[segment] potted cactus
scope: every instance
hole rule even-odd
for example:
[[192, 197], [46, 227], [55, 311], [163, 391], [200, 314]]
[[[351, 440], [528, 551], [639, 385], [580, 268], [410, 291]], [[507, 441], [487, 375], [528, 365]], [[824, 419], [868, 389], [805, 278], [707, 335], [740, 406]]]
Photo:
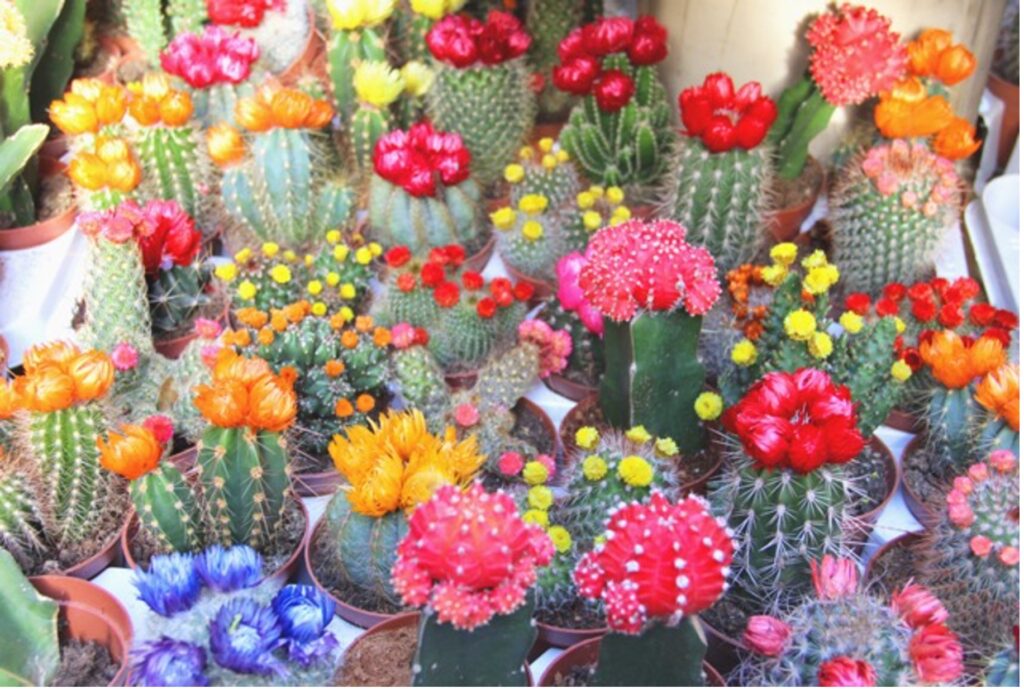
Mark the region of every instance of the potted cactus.
[[367, 426], [353, 425], [332, 440], [329, 450], [339, 476], [344, 477], [346, 484], [334, 494], [307, 547], [306, 556], [314, 581], [338, 603], [339, 615], [353, 623], [367, 628], [400, 611], [404, 605], [389, 580], [398, 544], [408, 531], [408, 514], [427, 500], [442, 485], [464, 485], [473, 479], [486, 457], [478, 452], [475, 437], [456, 442], [447, 431], [432, 435], [421, 411], [388, 412]]
[[392, 1], [378, 2], [371, 0], [329, 0], [326, 5], [328, 11], [330, 32], [327, 43], [327, 67], [335, 103], [335, 108], [344, 122], [348, 122], [356, 111], [356, 73], [360, 64], [364, 62], [379, 63], [387, 60], [387, 28], [385, 24], [394, 12], [396, 3]]
[[353, 79], [357, 106], [352, 114], [348, 124], [349, 144], [357, 169], [366, 175], [373, 168], [376, 160], [376, 143], [393, 127], [393, 119], [389, 108], [403, 94], [405, 87], [404, 79], [400, 71], [390, 66], [385, 59], [371, 61], [366, 59], [357, 65]]
[[590, 19], [596, 3], [585, 0], [538, 0], [527, 6], [524, 22], [526, 30], [533, 39], [528, 54], [529, 61], [534, 72], [545, 76], [544, 88], [538, 95], [538, 118], [545, 122], [563, 122], [574, 102], [572, 94], [561, 91], [550, 81], [551, 72], [559, 63], [558, 45], [570, 31]]
[[[129, 37], [133, 43], [133, 53], [153, 65], [158, 64], [161, 52], [174, 37], [185, 32], [198, 32], [207, 18], [207, 9], [203, 0], [191, 0], [166, 6], [158, 0], [128, 0], [122, 10], [126, 29]], [[262, 20], [262, 5], [258, 11]]]
[[[691, 496], [675, 502], [655, 491], [647, 501], [622, 504], [608, 514], [606, 541], [584, 555], [576, 567], [573, 577], [583, 597], [602, 600], [610, 630], [606, 635], [571, 648], [553, 662], [541, 680], [541, 686], [555, 686], [557, 677], [564, 679], [581, 670], [588, 686], [703, 686], [711, 673], [706, 673], [703, 661], [707, 645], [697, 614], [713, 605], [726, 590], [734, 546], [730, 533], [713, 517], [702, 498]], [[581, 653], [583, 646], [598, 646], [596, 664], [578, 662], [591, 654]]]
[[[380, 676], [393, 672], [402, 678], [396, 683], [415, 686], [528, 686], [527, 656], [538, 633], [531, 620], [533, 606], [531, 590], [539, 569], [550, 560], [555, 549], [542, 527], [524, 522], [512, 497], [500, 491], [489, 495], [478, 483], [466, 489], [443, 485], [430, 500], [419, 506], [409, 519], [408, 532], [400, 542], [392, 574], [393, 585], [406, 605], [421, 607], [422, 611], [373, 628], [348, 648], [340, 674], [343, 683], [346, 677], [367, 677], [366, 683], [381, 683]], [[365, 665], [370, 646], [393, 648], [393, 669]]]

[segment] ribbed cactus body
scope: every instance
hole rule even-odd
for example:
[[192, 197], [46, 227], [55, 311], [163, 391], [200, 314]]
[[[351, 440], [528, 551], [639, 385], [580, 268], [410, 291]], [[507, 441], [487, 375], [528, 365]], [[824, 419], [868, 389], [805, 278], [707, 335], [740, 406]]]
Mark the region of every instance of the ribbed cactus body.
[[130, 493], [141, 527], [168, 552], [196, 552], [202, 548], [204, 535], [201, 513], [193, 490], [180, 470], [171, 464], [165, 462], [155, 470], [131, 482]]
[[1009, 450], [1019, 456], [1019, 431], [1014, 429], [1002, 419], [996, 419], [990, 420], [982, 425], [978, 435], [977, 448], [974, 452], [976, 456], [995, 450]]
[[254, 432], [247, 428], [229, 428], [209, 427], [197, 445], [199, 476], [207, 512], [215, 540], [224, 545], [247, 544], [259, 550], [273, 543], [284, 514], [290, 481], [287, 449], [282, 435], [266, 431]]
[[553, 68], [559, 64], [558, 45], [571, 29], [581, 24], [583, 17], [583, 2], [579, 0], [536, 0], [528, 5], [525, 20], [525, 29], [533, 39], [529, 54], [530, 63], [534, 70], [546, 76], [545, 87], [538, 97], [539, 114], [543, 118], [558, 118], [567, 112], [572, 103], [572, 96], [559, 90], [552, 84], [549, 76]]
[[167, 44], [169, 40], [164, 25], [162, 0], [125, 0], [121, 5], [121, 10], [124, 16], [128, 32], [152, 64], [157, 64], [159, 60], [159, 54]]
[[425, 347], [415, 347], [397, 351], [393, 355], [392, 362], [394, 373], [394, 379], [402, 396], [406, 402], [408, 408], [420, 410], [431, 425], [431, 430], [435, 432], [439, 430], [433, 422], [436, 419], [442, 419], [450, 405], [448, 390], [444, 378], [444, 373], [433, 356]]
[[[495, 233], [498, 239], [498, 250], [504, 262], [517, 271], [531, 278], [554, 283], [554, 271], [557, 261], [564, 255], [580, 248], [569, 244], [558, 225], [560, 221], [559, 214], [554, 213], [549, 215], [533, 217], [520, 214], [515, 225], [506, 230], [500, 230]], [[523, 233], [522, 229], [525, 222], [540, 223], [544, 233], [536, 238], [532, 238]]]
[[390, 130], [393, 125], [392, 118], [387, 110], [366, 104], [361, 104], [353, 113], [349, 129], [350, 137], [350, 144], [358, 170], [369, 171], [373, 169], [373, 152], [378, 139]]
[[121, 243], [96, 238], [90, 241], [89, 264], [84, 287], [85, 323], [79, 334], [80, 341], [89, 347], [109, 352], [117, 343], [128, 342], [144, 355], [153, 351], [150, 314], [145, 277], [140, 251], [135, 241], [131, 240]]
[[577, 193], [582, 189], [580, 181], [572, 162], [560, 162], [550, 169], [542, 165], [535, 164], [523, 165], [523, 180], [510, 186], [509, 193], [511, 207], [516, 207], [523, 196], [530, 194], [542, 195], [549, 200], [548, 208], [558, 209], [575, 201]]
[[353, 81], [356, 68], [361, 61], [383, 61], [387, 59], [387, 48], [384, 37], [374, 29], [365, 28], [357, 31], [337, 31], [331, 36], [327, 46], [327, 65], [334, 97], [335, 107], [343, 122], [351, 118], [356, 109], [357, 100]]
[[14, 472], [10, 472], [0, 478], [0, 547], [10, 552], [23, 570], [29, 570], [48, 549], [44, 528], [43, 514], [35, 499], [35, 489], [31, 482], [23, 475]]
[[[433, 332], [428, 347], [445, 369], [459, 365], [470, 367], [480, 365], [493, 350], [501, 343], [510, 341], [514, 337], [516, 322], [509, 327], [504, 327], [504, 322], [512, 319], [495, 317], [491, 319], [483, 319], [478, 316], [474, 305], [461, 303], [452, 308], [443, 310], [436, 332]], [[525, 309], [519, 302], [503, 311], [517, 311], [520, 321], [525, 315]]]
[[533, 123], [536, 111], [536, 100], [530, 86], [529, 72], [524, 58], [518, 58], [498, 65], [458, 69], [435, 61], [436, 79], [428, 95], [428, 105], [431, 118], [438, 129], [460, 134], [472, 157], [471, 168], [475, 177], [483, 187], [488, 187], [499, 179], [505, 166], [512, 161], [516, 152], [525, 139]]
[[238, 84], [224, 83], [213, 85], [203, 89], [196, 89], [192, 91], [192, 97], [194, 109], [194, 116], [202, 123], [205, 128], [224, 122], [235, 125], [234, 111], [236, 102], [239, 98], [252, 96], [254, 92], [252, 85], [247, 81]]
[[203, 359], [203, 350], [210, 347], [212, 343], [208, 340], [197, 338], [188, 343], [178, 359], [173, 362], [174, 375], [169, 377], [164, 383], [158, 410], [169, 415], [174, 419], [175, 431], [191, 443], [197, 442], [205, 428], [205, 419], [193, 403], [192, 389], [197, 385], [210, 383], [211, 371]]
[[386, 247], [405, 245], [416, 255], [425, 255], [431, 248], [457, 243], [473, 249], [481, 246], [483, 226], [479, 214], [481, 195], [479, 186], [471, 179], [454, 186], [442, 186], [442, 194], [438, 197], [415, 197], [402, 188], [375, 175], [371, 180], [369, 206], [370, 236]]
[[735, 149], [720, 153], [710, 153], [698, 138], [684, 136], [678, 143], [669, 167], [670, 187], [667, 209], [672, 218], [687, 228], [687, 241], [707, 248], [714, 258], [721, 275], [756, 256], [765, 238], [764, 225], [771, 174], [771, 162], [767, 148], [759, 147], [751, 150]]
[[539, 366], [539, 353], [536, 346], [526, 341], [493, 359], [481, 370], [473, 390], [475, 396], [483, 408], [511, 409], [527, 392], [535, 380]]
[[202, 218], [205, 192], [199, 188], [209, 179], [209, 163], [206, 159], [204, 149], [199, 146], [196, 132], [190, 127], [170, 128], [152, 127], [143, 131], [137, 143], [138, 160], [146, 173], [141, 194], [143, 198], [155, 198], [176, 201], [193, 218]]
[[153, 330], [157, 333], [172, 333], [181, 330], [189, 325], [200, 308], [210, 303], [210, 298], [204, 291], [209, 279], [209, 270], [204, 268], [196, 269], [191, 267], [173, 266], [168, 270], [161, 270], [155, 279], [149, 280], [148, 293]]
[[434, 21], [426, 16], [412, 11], [407, 3], [399, 3], [399, 6], [394, 15], [397, 32], [399, 52], [404, 61], [417, 60], [428, 64], [432, 56], [426, 44], [425, 38]]
[[648, 185], [657, 181], [664, 170], [671, 140], [671, 130], [669, 124], [670, 109], [665, 89], [659, 81], [654, 66], [634, 67], [625, 55], [618, 54], [604, 58], [604, 69], [618, 69], [632, 78], [636, 89], [634, 95], [628, 104], [616, 112], [604, 112], [598, 107], [594, 96], [587, 96], [574, 107], [560, 137], [561, 144], [580, 165], [588, 178], [597, 183], [616, 185]]
[[936, 475], [948, 478], [966, 469], [974, 458], [973, 454], [975, 438], [974, 433], [978, 409], [969, 386], [961, 389], [949, 389], [940, 385], [933, 390], [928, 401], [925, 415], [927, 427], [927, 446], [930, 457], [929, 464]]

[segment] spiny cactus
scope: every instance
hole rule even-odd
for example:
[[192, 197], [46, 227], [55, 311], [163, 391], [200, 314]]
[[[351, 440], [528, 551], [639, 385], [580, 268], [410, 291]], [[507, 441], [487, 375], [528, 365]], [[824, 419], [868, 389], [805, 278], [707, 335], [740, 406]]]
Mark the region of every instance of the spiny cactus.
[[7, 633], [19, 639], [19, 643], [8, 645], [0, 656], [0, 677], [10, 686], [44, 686], [55, 682], [61, 663], [61, 651], [58, 633], [58, 621], [59, 603], [40, 594], [20, 570], [19, 565], [9, 553], [0, 549], [0, 622]]
[[193, 388], [200, 384], [208, 384], [211, 379], [211, 370], [222, 347], [219, 341], [222, 330], [220, 323], [201, 318], [195, 320], [194, 329], [196, 338], [189, 342], [176, 361], [165, 366], [165, 376], [162, 380], [156, 410], [173, 418], [176, 432], [189, 443], [195, 443], [205, 430], [205, 419], [193, 403]]
[[374, 167], [376, 160], [376, 144], [394, 125], [389, 107], [402, 95], [404, 88], [404, 81], [400, 72], [392, 67], [384, 60], [377, 61], [362, 61], [356, 68], [354, 78], [357, 106], [351, 116], [349, 124], [349, 144], [358, 169], [366, 174]]
[[486, 188], [498, 180], [505, 165], [512, 160], [534, 121], [536, 103], [524, 54], [532, 41], [514, 15], [492, 9], [484, 23], [464, 15], [451, 15], [437, 22], [427, 34], [426, 43], [435, 59], [435, 81], [428, 95], [428, 107], [431, 118], [439, 128], [459, 134], [471, 153], [473, 175]]
[[555, 550], [544, 529], [524, 522], [512, 497], [500, 491], [489, 495], [478, 482], [465, 490], [452, 486], [443, 486], [410, 516], [408, 534], [401, 540], [392, 573], [392, 583], [406, 605], [425, 607], [420, 619], [417, 649], [413, 662], [413, 686], [460, 685], [520, 685], [526, 682], [524, 664], [538, 632], [532, 621], [533, 601], [528, 587], [535, 581], [537, 568], [548, 564]]
[[978, 435], [977, 452], [986, 452], [1003, 449], [1019, 454], [1019, 364], [1006, 364], [988, 373], [976, 386], [975, 400], [991, 414], [991, 418], [984, 419]]
[[478, 208], [481, 202], [480, 188], [470, 176], [470, 155], [459, 134], [436, 131], [429, 122], [414, 124], [408, 131], [396, 130], [382, 137], [377, 143], [373, 156], [374, 173], [370, 183], [369, 198], [370, 236], [389, 248], [404, 245], [418, 257], [423, 257], [430, 249], [456, 243], [473, 253], [482, 247], [486, 239]]
[[186, 31], [196, 32], [201, 29], [203, 23], [207, 17], [206, 4], [199, 0], [125, 0], [121, 4], [121, 10], [124, 16], [128, 32], [151, 63], [158, 64], [160, 53], [175, 36]]
[[573, 108], [560, 136], [561, 143], [593, 182], [610, 185], [648, 185], [657, 181], [665, 169], [671, 141], [670, 110], [667, 95], [655, 72], [655, 65], [667, 56], [667, 31], [653, 17], [644, 16], [635, 21], [625, 17], [601, 17], [580, 29], [573, 30], [561, 42], [558, 50], [561, 64], [553, 70], [553, 83], [561, 90], [584, 97]]
[[549, 82], [551, 71], [559, 62], [558, 46], [571, 29], [580, 25], [583, 19], [585, 2], [581, 0], [536, 0], [527, 6], [525, 21], [525, 29], [533, 39], [529, 52], [529, 60], [533, 70], [547, 77], [545, 86], [538, 97], [539, 115], [543, 118], [561, 119], [572, 105], [572, 95], [562, 92]]
[[985, 668], [984, 683], [989, 686], [1016, 687], [1020, 685], [1019, 651], [1018, 641], [1014, 641], [1011, 645], [1003, 649], [991, 658]]
[[381, 2], [330, 0], [326, 4], [330, 19], [330, 35], [327, 46], [327, 63], [336, 109], [343, 121], [348, 121], [356, 111], [356, 73], [361, 63], [387, 61], [387, 28], [382, 26], [390, 17], [395, 7], [395, 2]]
[[560, 208], [572, 202], [581, 190], [581, 181], [568, 153], [551, 138], [541, 138], [535, 145], [525, 145], [519, 149], [517, 161], [506, 166], [504, 170], [504, 179], [509, 185], [509, 197], [512, 205], [517, 206], [521, 198], [526, 195], [537, 194], [545, 196], [549, 201], [551, 208]]
[[900, 591], [893, 592], [892, 604], [858, 587], [858, 576], [854, 561], [828, 556], [812, 562], [811, 569], [816, 595], [807, 595], [798, 605], [779, 617], [757, 615], [749, 618], [743, 641], [752, 654], [746, 656], [729, 679], [745, 686], [900, 686], [955, 683], [963, 672], [962, 649], [956, 635], [943, 624], [948, 613], [928, 590], [917, 584], [909, 584]]
[[34, 483], [27, 477], [14, 471], [9, 471], [0, 477], [0, 547], [11, 554], [23, 571], [31, 571], [50, 549], [44, 529], [44, 520], [40, 505], [35, 497], [36, 492]]
[[112, 209], [125, 200], [132, 199], [142, 180], [143, 174], [138, 158], [126, 139], [102, 134], [88, 139], [81, 147], [75, 147], [67, 172], [75, 187], [76, 202], [81, 209], [87, 211], [99, 211]]
[[830, 214], [834, 257], [847, 291], [860, 291], [874, 294], [891, 281], [923, 279], [931, 266], [945, 230], [958, 212], [962, 184], [951, 161], [934, 154], [923, 145], [898, 140], [878, 145], [852, 160], [841, 170], [830, 196]]
[[679, 104], [684, 134], [676, 145], [669, 167], [666, 208], [670, 216], [687, 228], [692, 242], [708, 248], [722, 274], [755, 257], [763, 242], [772, 167], [768, 147], [760, 145], [776, 115], [775, 103], [768, 97], [761, 95], [760, 83], [750, 81], [734, 93], [732, 79], [724, 72], [708, 75], [702, 86], [687, 88], [679, 94]]
[[439, 486], [449, 484], [461, 486], [471, 480], [486, 457], [478, 453], [474, 437], [458, 442], [444, 435], [430, 434], [422, 412], [412, 411], [404, 413], [388, 412], [368, 426], [354, 425], [347, 428], [344, 436], [336, 434], [328, 449], [337, 469], [351, 486], [339, 491], [328, 505], [321, 537], [325, 545], [326, 560], [322, 565], [342, 582], [352, 586], [385, 606], [400, 606], [400, 601], [389, 580], [399, 543], [408, 531], [408, 512], [429, 499]]

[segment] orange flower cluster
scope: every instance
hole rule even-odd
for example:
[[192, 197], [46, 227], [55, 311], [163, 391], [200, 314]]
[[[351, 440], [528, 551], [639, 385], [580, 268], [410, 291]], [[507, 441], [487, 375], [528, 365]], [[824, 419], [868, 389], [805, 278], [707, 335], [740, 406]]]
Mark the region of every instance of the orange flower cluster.
[[979, 404], [1004, 420], [1015, 431], [1019, 431], [1019, 366], [1015, 364], [1005, 364], [987, 374], [977, 386], [975, 397]]
[[966, 120], [955, 115], [951, 106], [944, 96], [937, 94], [929, 94], [928, 90], [918, 77], [911, 76], [899, 82], [893, 90], [882, 95], [874, 113], [876, 127], [888, 138], [934, 137], [932, 147], [937, 154], [954, 161], [970, 156], [980, 147], [981, 142], [975, 138], [975, 128]]
[[52, 343], [34, 346], [25, 352], [23, 363], [25, 373], [0, 389], [0, 418], [8, 418], [20, 409], [44, 413], [65, 409], [77, 404], [99, 399], [106, 394], [114, 380], [114, 365], [107, 354], [97, 350], [83, 352], [73, 344], [60, 341]]
[[206, 141], [209, 154], [214, 163], [222, 167], [227, 167], [241, 160], [246, 154], [246, 146], [241, 134], [228, 123], [219, 123], [209, 128], [206, 133]]
[[107, 188], [126, 193], [135, 189], [141, 181], [142, 175], [141, 168], [135, 158], [128, 143], [124, 139], [113, 137], [97, 136], [91, 147], [77, 151], [68, 168], [68, 175], [77, 186], [92, 191], [96, 191]]
[[170, 78], [164, 73], [151, 73], [146, 75], [141, 82], [131, 82], [127, 87], [132, 97], [128, 106], [129, 114], [142, 126], [146, 127], [161, 124], [171, 127], [177, 127], [186, 124], [193, 114], [193, 103], [189, 93], [172, 88]]
[[764, 331], [763, 321], [769, 308], [765, 305], [750, 307], [749, 302], [750, 290], [752, 286], [757, 287], [765, 285], [761, 272], [761, 267], [750, 264], [743, 264], [727, 273], [727, 289], [730, 295], [732, 303], [731, 308], [739, 327], [747, 339], [756, 342]]
[[125, 424], [121, 426], [121, 433], [109, 432], [106, 442], [102, 437], [96, 437], [96, 444], [100, 454], [100, 462], [103, 467], [130, 480], [135, 480], [155, 469], [158, 466], [163, 453], [163, 448], [152, 431], [144, 426]]
[[294, 421], [297, 411], [297, 399], [294, 390], [294, 370], [283, 371], [278, 375], [273, 374], [267, 362], [261, 359], [243, 357], [228, 349], [222, 349], [213, 367], [211, 384], [196, 386], [194, 403], [206, 419], [213, 425], [226, 428], [247, 426], [255, 430], [278, 432], [285, 430]]
[[926, 29], [918, 37], [907, 45], [910, 72], [915, 76], [935, 78], [947, 86], [955, 85], [970, 76], [975, 70], [977, 62], [970, 50], [963, 44], [953, 44], [952, 35], [949, 31], [938, 29]]
[[1001, 342], [994, 338], [984, 336], [972, 341], [968, 340], [951, 330], [944, 330], [922, 339], [919, 349], [922, 360], [929, 366], [933, 377], [948, 389], [962, 389], [978, 378], [998, 369], [1006, 363], [1006, 352]]
[[294, 129], [322, 129], [330, 122], [334, 114], [332, 106], [325, 100], [319, 100], [300, 90], [273, 85], [265, 85], [258, 90], [255, 96], [241, 99], [237, 101], [234, 112], [236, 121], [249, 132], [263, 132], [276, 127]]
[[71, 136], [89, 133], [97, 133], [103, 127], [121, 122], [127, 107], [127, 94], [121, 85], [111, 85], [94, 78], [85, 78], [72, 81], [69, 91], [65, 93], [63, 99], [52, 101], [49, 108], [50, 120], [64, 133]]

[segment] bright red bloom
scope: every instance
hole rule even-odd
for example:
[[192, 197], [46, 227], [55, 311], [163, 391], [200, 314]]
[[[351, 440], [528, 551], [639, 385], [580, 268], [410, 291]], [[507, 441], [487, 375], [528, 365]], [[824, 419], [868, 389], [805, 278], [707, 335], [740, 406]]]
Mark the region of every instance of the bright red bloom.
[[662, 61], [667, 55], [667, 30], [653, 16], [645, 15], [638, 18], [634, 24], [632, 39], [627, 52], [632, 63], [637, 66], [652, 65]]
[[913, 583], [909, 583], [892, 595], [892, 608], [909, 626], [916, 628], [935, 623], [942, 623], [947, 619], [948, 613], [942, 603], [926, 587]]
[[632, 40], [634, 30], [633, 21], [626, 17], [600, 17], [593, 22], [584, 26], [582, 30], [582, 40], [583, 46], [587, 53], [596, 57], [602, 57], [614, 53], [627, 51]]
[[471, 290], [477, 290], [483, 287], [484, 281], [481, 275], [474, 271], [467, 271], [462, 274], [461, 280], [464, 288]]
[[600, 72], [600, 62], [589, 54], [571, 58], [564, 63], [554, 67], [552, 74], [552, 80], [557, 89], [576, 95], [587, 95], [592, 87]]
[[971, 306], [969, 310], [969, 318], [972, 324], [981, 327], [985, 327], [992, 323], [996, 315], [996, 308], [986, 303], [976, 303]]
[[682, 90], [678, 99], [682, 122], [687, 135], [700, 138], [709, 151], [717, 153], [737, 148], [748, 150], [760, 144], [777, 116], [775, 104], [768, 96], [762, 95], [760, 83], [750, 81], [736, 92], [730, 75], [720, 72], [708, 75], [702, 85]]
[[520, 301], [528, 301], [534, 294], [534, 289], [533, 285], [527, 282], [518, 282], [513, 289], [513, 294], [516, 299]]
[[458, 134], [435, 131], [430, 122], [421, 122], [412, 126], [408, 131], [395, 130], [381, 137], [375, 145], [373, 157], [375, 173], [392, 184], [402, 187], [413, 196], [422, 197], [434, 195], [439, 182], [445, 186], [457, 185], [469, 177], [471, 157]]
[[506, 278], [494, 278], [489, 285], [491, 294], [497, 299], [504, 295], [512, 296], [512, 282]]
[[505, 12], [493, 10], [487, 16], [486, 22], [482, 22], [468, 15], [449, 15], [434, 24], [426, 36], [427, 47], [435, 58], [460, 69], [472, 66], [478, 60], [486, 65], [495, 65], [520, 57], [529, 49], [532, 39], [515, 16]]
[[411, 250], [406, 246], [396, 246], [385, 252], [385, 260], [388, 266], [392, 268], [398, 268], [406, 264], [411, 258]]
[[956, 635], [943, 624], [937, 623], [927, 625], [917, 630], [911, 638], [909, 646], [909, 655], [919, 679], [924, 683], [941, 684], [953, 684], [963, 673], [963, 656], [962, 647]]
[[876, 314], [881, 317], [898, 315], [899, 311], [898, 304], [890, 300], [883, 298], [876, 303]]
[[152, 432], [157, 441], [162, 445], [166, 445], [173, 437], [174, 433], [174, 426], [173, 422], [169, 417], [160, 414], [156, 414], [148, 417], [142, 422], [142, 426]]
[[948, 302], [960, 304], [972, 299], [980, 293], [980, 285], [973, 279], [969, 277], [961, 277], [956, 279], [948, 289], [944, 297]]
[[943, 305], [938, 314], [938, 321], [944, 328], [954, 329], [960, 326], [964, 321], [964, 316], [960, 307], [958, 304], [950, 302]]
[[994, 319], [994, 324], [999, 327], [1009, 331], [1017, 329], [1018, 325], [1018, 316], [1010, 310], [1000, 309], [996, 313]]
[[574, 58], [589, 55], [584, 45], [583, 34], [583, 30], [580, 26], [571, 30], [561, 41], [558, 46], [557, 51], [559, 59], [562, 63], [569, 62]]
[[217, 25], [207, 25], [201, 37], [188, 31], [178, 35], [160, 55], [160, 62], [164, 71], [182, 78], [192, 87], [201, 89], [218, 84], [237, 84], [249, 78], [252, 64], [259, 58], [259, 48], [254, 40], [232, 35]]
[[938, 308], [930, 296], [925, 299], [915, 300], [911, 301], [911, 313], [915, 319], [921, 322], [931, 322], [936, 316], [938, 312]]
[[441, 284], [445, 278], [445, 271], [441, 264], [434, 263], [425, 263], [420, 272], [420, 277], [426, 287], [435, 287]]
[[1011, 336], [1009, 332], [1003, 329], [995, 327], [990, 327], [985, 330], [980, 337], [988, 337], [996, 340], [1000, 342], [1004, 348], [1009, 348], [1011, 341]]
[[908, 347], [902, 351], [900, 358], [915, 372], [919, 370], [924, 364], [919, 351], [916, 347]]
[[477, 302], [476, 311], [479, 317], [486, 319], [490, 319], [495, 315], [497, 308], [497, 304], [493, 298], [486, 297]]
[[898, 303], [903, 299], [907, 292], [907, 288], [902, 283], [891, 283], [883, 287], [882, 294], [884, 298]]
[[839, 656], [823, 662], [819, 667], [818, 682], [820, 686], [843, 687], [871, 687], [877, 685], [877, 676], [873, 667], [867, 662], [863, 660], [855, 660], [845, 656]]
[[747, 454], [762, 468], [775, 467], [792, 469], [802, 473], [808, 473], [827, 463], [844, 463], [856, 457], [864, 447], [865, 440], [857, 428], [857, 416], [848, 388], [833, 383], [828, 374], [817, 369], [805, 368], [792, 373], [771, 372], [762, 377], [737, 404], [728, 409], [722, 418], [724, 429], [738, 436]]
[[460, 292], [458, 287], [455, 283], [449, 282], [444, 282], [434, 288], [433, 296], [436, 303], [443, 308], [450, 308], [454, 306], [459, 302]]
[[871, 303], [871, 299], [869, 295], [862, 293], [852, 293], [846, 297], [845, 304], [846, 308], [862, 316], [867, 315], [870, 309]]
[[283, 0], [207, 0], [207, 14], [211, 22], [220, 25], [232, 25], [249, 28], [260, 26], [267, 10], [278, 10], [283, 9]]
[[461, 245], [455, 244], [452, 244], [441, 247], [449, 263], [456, 267], [460, 266], [465, 260], [465, 250]]
[[933, 295], [933, 291], [929, 283], [925, 282], [919, 282], [911, 286], [908, 290], [908, 295], [910, 299], [914, 301], [928, 299], [932, 299]]
[[612, 69], [604, 72], [597, 81], [593, 94], [599, 108], [606, 112], [615, 112], [626, 106], [635, 92], [635, 85], [632, 79], [621, 71]]
[[151, 276], [162, 270], [168, 270], [173, 266], [188, 266], [195, 260], [201, 245], [202, 237], [196, 228], [192, 219], [176, 201], [150, 200], [144, 208], [143, 213], [153, 232], [147, 236], [138, 238], [146, 273]]
[[396, 280], [396, 285], [399, 290], [403, 292], [409, 292], [416, 288], [416, 277], [411, 273], [405, 273], [398, 276]]

